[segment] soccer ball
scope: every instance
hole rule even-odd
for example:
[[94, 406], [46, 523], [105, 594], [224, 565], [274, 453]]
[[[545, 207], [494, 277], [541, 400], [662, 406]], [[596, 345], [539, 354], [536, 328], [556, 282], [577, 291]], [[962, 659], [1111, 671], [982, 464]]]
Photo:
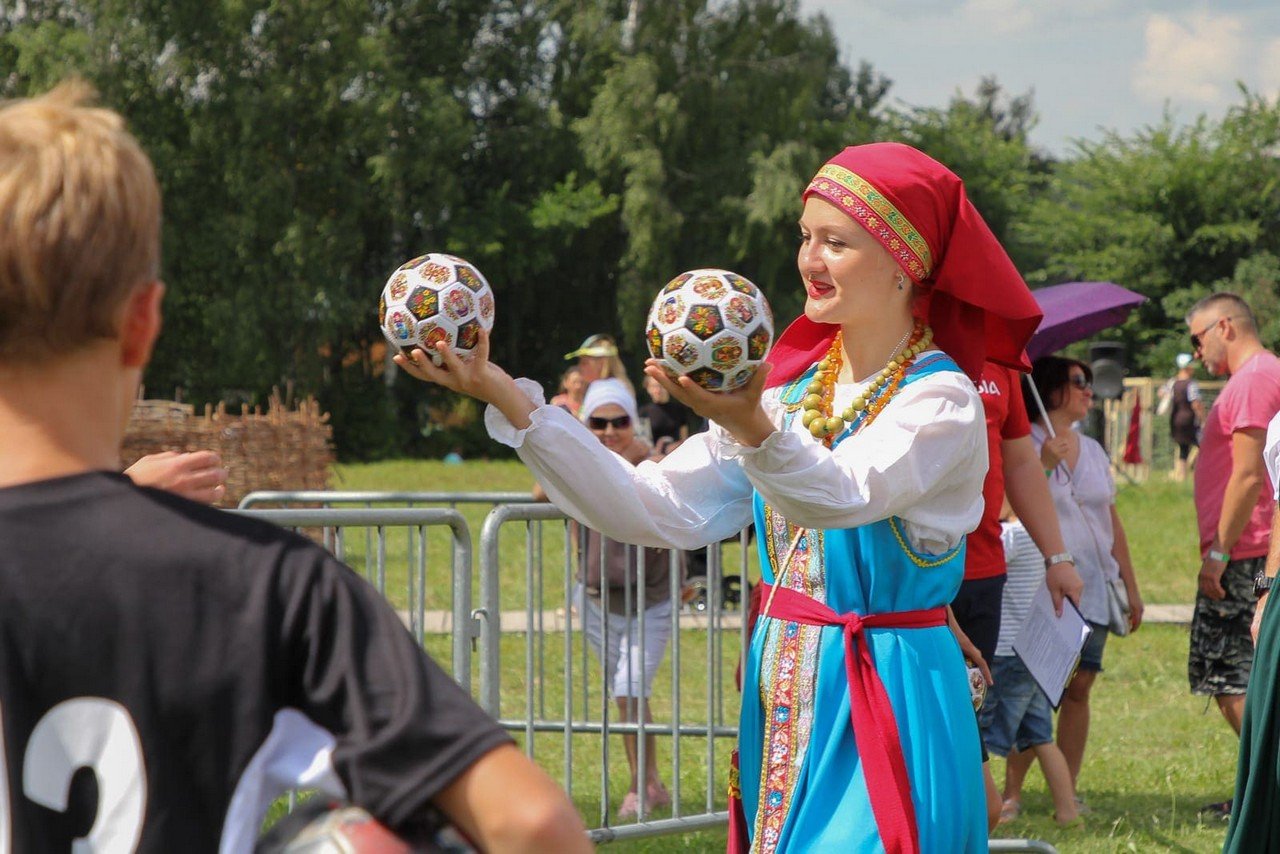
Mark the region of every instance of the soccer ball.
[[747, 384], [763, 360], [772, 342], [773, 320], [771, 309], [759, 288], [744, 277], [722, 269], [698, 269], [683, 273], [669, 282], [657, 296], [650, 311], [646, 329], [646, 343], [653, 358], [662, 361], [671, 374], [686, 375], [703, 388], [715, 391], [729, 391]]
[[407, 841], [399, 837], [361, 808], [330, 803], [321, 798], [313, 798], [282, 819], [258, 840], [255, 850], [259, 854], [412, 854], [416, 849]]
[[478, 342], [481, 329], [492, 330], [494, 314], [494, 299], [492, 290], [482, 274], [469, 262], [451, 255], [431, 253], [406, 262], [393, 273], [385, 285], [379, 302], [378, 313], [379, 324], [387, 341], [404, 352], [418, 346], [428, 353], [437, 365], [442, 361], [435, 348], [437, 342], [443, 340], [462, 358], [470, 356]]

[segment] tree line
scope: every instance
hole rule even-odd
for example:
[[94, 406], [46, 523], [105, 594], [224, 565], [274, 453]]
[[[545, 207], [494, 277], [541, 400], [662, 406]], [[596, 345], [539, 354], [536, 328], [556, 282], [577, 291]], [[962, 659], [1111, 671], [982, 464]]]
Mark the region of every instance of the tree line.
[[1245, 90], [1223, 118], [1178, 126], [1169, 119], [1133, 133], [1077, 142], [1058, 158], [1029, 142], [1037, 118], [1032, 93], [1012, 95], [993, 78], [939, 106], [909, 106], [894, 99], [891, 79], [867, 63], [844, 64], [828, 19], [801, 15], [794, 0], [273, 0], [30, 0], [0, 8], [0, 97], [26, 96], [76, 73], [96, 85], [105, 104], [122, 111], [154, 160], [165, 198], [166, 328], [145, 381], [158, 397], [180, 391], [190, 402], [260, 400], [276, 385], [316, 393], [332, 415], [341, 457], [360, 459], [479, 446], [469, 406], [384, 370], [374, 314], [382, 282], [400, 262], [426, 251], [447, 251], [474, 261], [495, 288], [494, 358], [553, 386], [567, 352], [590, 332], [616, 333], [632, 366], [641, 364], [644, 315], [654, 292], [676, 272], [703, 265], [732, 268], [762, 286], [781, 321], [798, 313], [803, 299], [793, 267], [800, 193], [817, 166], [845, 145], [880, 140], [908, 141], [953, 168], [1032, 286], [1084, 279], [1112, 280], [1152, 298], [1110, 337], [1127, 342], [1133, 372], [1167, 374], [1174, 354], [1188, 347], [1180, 317], [1194, 300], [1220, 287], [1239, 291], [1260, 311], [1264, 340], [1280, 344], [1280, 105]]

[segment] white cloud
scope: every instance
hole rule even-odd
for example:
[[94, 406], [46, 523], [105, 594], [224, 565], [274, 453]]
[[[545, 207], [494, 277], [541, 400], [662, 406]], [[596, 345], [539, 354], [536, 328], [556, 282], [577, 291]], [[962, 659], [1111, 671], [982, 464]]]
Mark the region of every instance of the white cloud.
[[1021, 0], [966, 0], [960, 12], [962, 19], [979, 26], [990, 34], [999, 35], [1010, 35], [1030, 29], [1035, 22], [1037, 13], [1032, 4]]
[[1166, 100], [1215, 105], [1233, 97], [1235, 80], [1241, 76], [1241, 58], [1250, 56], [1243, 21], [1235, 16], [1195, 12], [1177, 19], [1163, 14], [1153, 14], [1148, 17], [1145, 28], [1145, 54], [1138, 65], [1132, 83], [1134, 92], [1149, 101], [1158, 102]]
[[1273, 95], [1280, 94], [1280, 37], [1266, 42], [1259, 53], [1258, 64], [1258, 84], [1260, 92], [1267, 95]]

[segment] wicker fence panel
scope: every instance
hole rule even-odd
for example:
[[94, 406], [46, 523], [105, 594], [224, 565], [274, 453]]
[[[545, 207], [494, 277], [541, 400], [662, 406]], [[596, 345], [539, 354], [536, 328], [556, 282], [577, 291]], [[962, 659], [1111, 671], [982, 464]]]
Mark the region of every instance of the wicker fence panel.
[[208, 406], [198, 415], [190, 405], [160, 400], [138, 400], [125, 439], [122, 457], [125, 467], [148, 454], [169, 451], [212, 450], [218, 452], [228, 472], [227, 491], [219, 506], [235, 507], [243, 496], [254, 490], [305, 490], [328, 489], [333, 459], [332, 431], [327, 414], [321, 412], [318, 402], [309, 397], [290, 408], [274, 393], [265, 409], [242, 407], [238, 414], [229, 413], [225, 405]]

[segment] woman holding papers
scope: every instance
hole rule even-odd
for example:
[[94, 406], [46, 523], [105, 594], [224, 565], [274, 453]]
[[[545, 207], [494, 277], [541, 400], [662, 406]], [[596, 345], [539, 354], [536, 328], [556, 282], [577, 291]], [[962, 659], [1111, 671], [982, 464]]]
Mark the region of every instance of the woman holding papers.
[[[1047, 411], [1042, 414], [1033, 394], [1026, 397], [1027, 412], [1032, 422], [1032, 438], [1048, 476], [1064, 540], [1085, 586], [1079, 602], [1081, 613], [1094, 629], [1082, 652], [1078, 668], [1068, 685], [1059, 712], [1057, 742], [1067, 760], [1073, 785], [1077, 784], [1088, 734], [1090, 692], [1098, 673], [1102, 670], [1102, 656], [1108, 634], [1107, 583], [1114, 578], [1122, 579], [1131, 606], [1130, 630], [1136, 630], [1142, 622], [1143, 605], [1129, 553], [1124, 528], [1115, 508], [1115, 489], [1106, 452], [1098, 442], [1077, 432], [1072, 426], [1086, 416], [1093, 404], [1092, 373], [1088, 365], [1076, 360], [1050, 356], [1036, 360], [1031, 377]], [[1010, 758], [1010, 771], [1018, 781], [1032, 760], [1021, 753]]]
[[944, 613], [963, 577], [964, 537], [979, 521], [987, 454], [982, 404], [973, 383], [986, 359], [1017, 368], [1040, 313], [1025, 284], [949, 169], [900, 143], [850, 147], [825, 164], [803, 192], [797, 263], [806, 297], [804, 314], [775, 342], [769, 362], [743, 390], [708, 393], [685, 378], [673, 380], [652, 361], [645, 372], [713, 424], [662, 460], [633, 467], [606, 449], [562, 410], [542, 405], [539, 385], [513, 380], [486, 360], [487, 337], [470, 364], [447, 354], [440, 370], [418, 351], [396, 362], [411, 373], [490, 402], [485, 421], [494, 437], [515, 447], [557, 506], [616, 541], [689, 550], [728, 537], [755, 518], [764, 579], [763, 608], [744, 665], [738, 775], [729, 774], [737, 819], [729, 837], [732, 851], [982, 852], [988, 850], [979, 741], [964, 662]]

